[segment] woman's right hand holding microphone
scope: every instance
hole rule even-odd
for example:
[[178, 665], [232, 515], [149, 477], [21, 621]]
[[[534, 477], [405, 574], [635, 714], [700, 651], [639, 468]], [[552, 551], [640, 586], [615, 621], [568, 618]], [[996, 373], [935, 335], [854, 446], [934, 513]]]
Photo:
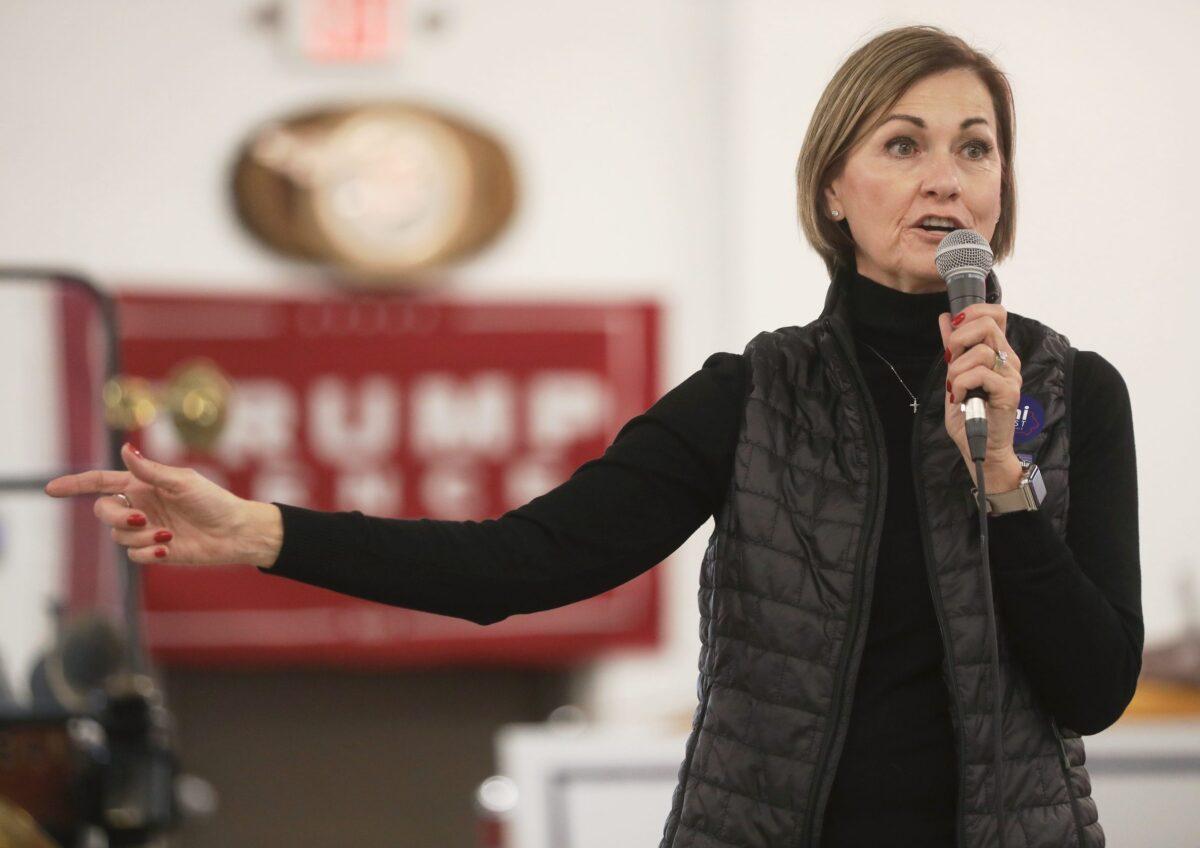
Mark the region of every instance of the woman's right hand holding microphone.
[[113, 540], [127, 548], [132, 562], [189, 565], [247, 564], [268, 567], [275, 563], [282, 543], [282, 520], [279, 509], [272, 504], [242, 499], [212, 482], [192, 468], [170, 466], [147, 459], [126, 442], [120, 453], [128, 470], [94, 470], [58, 477], [46, 484], [44, 492], [56, 498], [100, 493], [93, 510], [102, 523], [110, 526]]

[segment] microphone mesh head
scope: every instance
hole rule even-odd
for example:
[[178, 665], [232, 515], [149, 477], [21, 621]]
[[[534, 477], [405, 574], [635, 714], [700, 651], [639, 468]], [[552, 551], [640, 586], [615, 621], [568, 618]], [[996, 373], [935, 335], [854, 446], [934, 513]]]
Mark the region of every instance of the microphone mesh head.
[[971, 268], [978, 269], [985, 278], [990, 271], [994, 257], [989, 243], [982, 235], [970, 229], [957, 229], [946, 235], [940, 242], [935, 255], [935, 262], [939, 275], [944, 279], [948, 279], [951, 275]]

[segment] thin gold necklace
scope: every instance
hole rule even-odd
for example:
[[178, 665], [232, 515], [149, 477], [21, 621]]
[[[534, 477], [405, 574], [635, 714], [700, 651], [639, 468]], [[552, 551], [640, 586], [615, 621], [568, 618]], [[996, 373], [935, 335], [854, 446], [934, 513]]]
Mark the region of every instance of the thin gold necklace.
[[891, 369], [906, 391], [912, 399], [911, 406], [914, 415], [917, 415], [919, 404], [915, 396], [904, 382], [892, 364], [870, 345], [863, 341], [862, 344], [867, 347]]

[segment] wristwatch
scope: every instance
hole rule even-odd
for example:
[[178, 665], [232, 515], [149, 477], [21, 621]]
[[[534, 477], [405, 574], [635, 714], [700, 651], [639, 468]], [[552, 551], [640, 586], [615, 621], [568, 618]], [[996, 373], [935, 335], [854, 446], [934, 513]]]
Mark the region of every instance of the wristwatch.
[[[988, 506], [987, 515], [995, 515], [1018, 511], [1037, 510], [1045, 498], [1046, 490], [1040, 471], [1036, 463], [1022, 459], [1021, 461], [1023, 472], [1017, 488], [1005, 492], [989, 493], [985, 495]], [[972, 487], [972, 494], [977, 502], [978, 492], [976, 487]]]

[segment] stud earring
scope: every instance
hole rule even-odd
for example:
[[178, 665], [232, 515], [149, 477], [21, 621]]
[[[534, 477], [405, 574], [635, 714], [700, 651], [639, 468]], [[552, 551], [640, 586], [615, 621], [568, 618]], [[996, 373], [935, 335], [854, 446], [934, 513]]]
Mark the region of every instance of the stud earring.
[[838, 210], [831, 210], [831, 215], [836, 218], [841, 214]]

